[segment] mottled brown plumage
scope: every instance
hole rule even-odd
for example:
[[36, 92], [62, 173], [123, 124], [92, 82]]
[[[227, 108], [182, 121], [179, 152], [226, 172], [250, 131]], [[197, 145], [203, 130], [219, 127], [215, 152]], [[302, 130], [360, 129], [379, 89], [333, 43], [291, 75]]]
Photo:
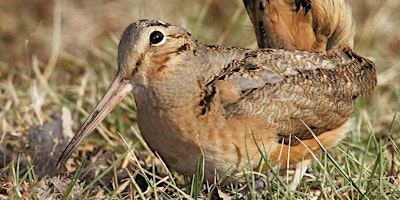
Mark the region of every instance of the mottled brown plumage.
[[[216, 172], [220, 177], [227, 173], [235, 176], [250, 164], [254, 169], [258, 165], [261, 157], [258, 146], [263, 149], [271, 162], [277, 162], [285, 166], [288, 160], [292, 165], [310, 157], [309, 149], [314, 153], [320, 152], [320, 148], [302, 121], [314, 130], [322, 144], [328, 147], [334, 145], [347, 129], [346, 121], [354, 109], [354, 99], [359, 96], [371, 94], [376, 84], [375, 66], [372, 62], [357, 55], [348, 48], [331, 51], [325, 54], [301, 51], [264, 49], [258, 50], [220, 46], [207, 46], [199, 42], [183, 28], [159, 21], [149, 20], [142, 20], [128, 26], [121, 38], [118, 55], [118, 73], [109, 89], [60, 157], [59, 166], [67, 159], [81, 140], [89, 134], [123, 97], [132, 91], [136, 102], [139, 127], [144, 138], [152, 150], [157, 152], [171, 168], [189, 176], [195, 172], [198, 155], [203, 154], [205, 161], [205, 178], [212, 181]], [[301, 139], [303, 144], [298, 143], [294, 138]], [[288, 146], [290, 135], [292, 146]]]
[[[253, 24], [257, 39], [260, 48], [273, 48], [291, 50], [303, 50], [313, 52], [323, 52], [335, 50], [353, 46], [354, 26], [350, 8], [343, 0], [242, 0]], [[344, 117], [332, 110], [333, 112], [324, 126], [318, 127], [311, 127], [313, 132], [320, 133], [330, 129], [347, 120], [347, 117]], [[296, 171], [291, 184], [291, 189], [295, 189], [309, 164], [309, 160], [305, 160], [296, 164]], [[345, 129], [335, 133], [325, 132], [325, 134], [335, 135], [337, 137], [331, 137], [332, 144], [337, 143], [343, 139], [348, 130]], [[343, 103], [336, 102], [336, 105], [343, 106], [341, 113], [352, 112], [353, 109], [350, 103]], [[279, 134], [287, 143], [291, 135]], [[302, 130], [303, 121], [295, 126], [298, 130]], [[290, 143], [293, 145], [298, 141], [291, 139]], [[303, 139], [312, 136], [305, 134]], [[317, 122], [312, 122], [313, 118], [310, 118], [311, 123], [319, 123]], [[320, 112], [315, 108], [315, 113]], [[328, 123], [333, 121], [333, 125]]]
[[253, 24], [257, 39], [260, 48], [274, 48], [292, 50], [302, 50], [316, 52], [324, 52], [333, 49], [339, 49], [346, 46], [353, 47], [354, 27], [351, 10], [344, 0], [243, 0], [244, 4]]

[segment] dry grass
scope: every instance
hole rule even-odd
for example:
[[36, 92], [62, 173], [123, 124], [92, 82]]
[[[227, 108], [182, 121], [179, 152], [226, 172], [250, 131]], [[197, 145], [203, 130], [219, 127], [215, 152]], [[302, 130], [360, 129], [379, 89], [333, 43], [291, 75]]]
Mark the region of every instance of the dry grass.
[[[63, 106], [72, 112], [73, 130], [77, 130], [80, 124], [102, 96], [116, 72], [117, 45], [123, 29], [132, 22], [145, 18], [158, 19], [183, 26], [203, 43], [232, 45], [242, 47], [257, 48], [251, 25], [241, 1], [237, 0], [158, 1], [152, 0], [129, 1], [125, 0], [105, 1], [55, 0], [51, 2], [43, 0], [1, 0], [0, 5], [0, 129], [1, 154], [7, 151], [13, 155], [11, 160], [2, 159], [0, 174], [0, 198], [37, 198], [37, 186], [41, 184], [33, 167], [20, 173], [18, 161], [32, 163], [33, 152], [27, 152], [29, 142], [28, 131], [29, 127], [42, 127], [44, 123], [53, 121], [61, 115]], [[374, 1], [352, 0], [353, 14], [357, 23], [357, 32], [355, 42], [356, 52], [375, 61], [378, 71], [378, 88], [374, 96], [360, 100], [354, 116], [356, 120], [355, 129], [340, 146], [329, 151], [339, 166], [357, 185], [368, 198], [400, 198], [399, 181], [399, 169], [400, 119], [398, 115], [400, 102], [400, 0], [382, 0]], [[136, 155], [140, 155], [138, 164], [128, 157], [120, 156], [121, 161], [116, 163], [117, 157], [105, 166], [110, 166], [111, 176], [103, 189], [85, 188], [89, 193], [81, 192], [90, 182], [77, 184], [72, 191], [91, 198], [113, 197], [118, 198], [136, 197], [187, 198], [199, 195], [205, 199], [224, 194], [234, 194], [240, 189], [235, 186], [224, 188], [217, 188], [192, 181], [192, 186], [175, 173], [177, 183], [172, 183], [161, 163], [140, 145], [140, 141], [132, 133], [137, 132], [135, 109], [132, 98], [127, 98], [103, 123], [92, 137], [84, 142], [79, 151], [78, 157], [82, 158], [88, 155], [92, 158], [97, 158], [99, 154], [115, 149], [108, 158], [114, 159], [112, 155], [125, 155], [129, 152], [127, 146], [120, 138], [125, 138], [130, 147], [137, 148]], [[266, 189], [268, 198], [310, 198], [314, 194], [323, 198], [333, 198], [356, 199], [362, 197], [326, 156], [320, 156], [320, 164], [314, 162], [312, 167], [315, 178], [311, 181], [304, 181], [296, 193], [282, 192], [276, 179], [269, 177], [271, 182]], [[147, 173], [138, 169], [149, 170], [149, 183], [156, 179], [160, 184], [152, 183], [146, 192], [142, 193], [140, 180], [145, 183], [147, 178], [135, 175]], [[153, 176], [155, 168], [159, 171], [155, 174], [167, 176], [161, 182]], [[120, 180], [119, 174], [125, 174], [128, 179]], [[70, 164], [69, 170], [77, 169], [76, 164]], [[127, 170], [123, 169], [132, 167], [136, 170]], [[121, 136], [114, 134], [120, 132]]]

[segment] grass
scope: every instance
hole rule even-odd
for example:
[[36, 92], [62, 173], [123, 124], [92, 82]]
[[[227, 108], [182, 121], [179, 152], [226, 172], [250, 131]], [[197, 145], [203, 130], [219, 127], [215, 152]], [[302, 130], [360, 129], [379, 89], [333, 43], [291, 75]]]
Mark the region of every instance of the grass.
[[[232, 45], [242, 47], [257, 48], [250, 22], [240, 1], [220, 0], [184, 1], [172, 0], [161, 3], [155, 0], [143, 1], [76, 1], [53, 1], [53, 5], [39, 0], [29, 1], [2, 0], [0, 4], [0, 99], [0, 140], [1, 144], [0, 199], [41, 199], [45, 193], [50, 191], [59, 198], [69, 199], [76, 197], [91, 199], [111, 198], [116, 199], [169, 199], [212, 198], [230, 196], [235, 199], [245, 196], [255, 200], [260, 190], [265, 192], [263, 199], [400, 199], [400, 118], [399, 114], [400, 96], [400, 29], [400, 2], [393, 0], [370, 1], [352, 0], [353, 14], [357, 24], [355, 48], [358, 53], [373, 60], [378, 69], [378, 87], [374, 96], [357, 100], [357, 111], [352, 115], [355, 119], [354, 130], [336, 147], [316, 156], [311, 165], [311, 170], [302, 181], [296, 191], [289, 191], [285, 175], [275, 174], [272, 165], [268, 173], [246, 173], [245, 183], [222, 186], [218, 183], [203, 183], [201, 172], [203, 159], [199, 158], [198, 174], [193, 177], [183, 177], [167, 168], [163, 162], [148, 149], [140, 137], [136, 121], [136, 109], [132, 98], [125, 99], [113, 113], [106, 118], [95, 134], [84, 142], [74, 156], [80, 160], [89, 157], [88, 161], [78, 164], [69, 162], [67, 170], [71, 175], [64, 177], [38, 177], [36, 170], [41, 167], [33, 165], [34, 153], [27, 150], [29, 127], [40, 128], [47, 122], [55, 121], [61, 115], [63, 106], [71, 111], [72, 130], [77, 130], [79, 125], [99, 100], [116, 72], [117, 45], [123, 29], [132, 22], [144, 18], [160, 19], [183, 26], [203, 43]], [[93, 164], [93, 160], [104, 157], [109, 159]], [[67, 187], [69, 192], [61, 193]]]

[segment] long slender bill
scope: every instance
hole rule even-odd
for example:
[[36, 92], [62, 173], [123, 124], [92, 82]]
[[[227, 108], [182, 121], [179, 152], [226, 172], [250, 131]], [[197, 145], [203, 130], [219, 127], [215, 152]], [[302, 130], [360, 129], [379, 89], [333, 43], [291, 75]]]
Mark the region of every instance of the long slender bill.
[[83, 139], [87, 137], [97, 126], [115, 107], [118, 103], [132, 91], [134, 87], [133, 83], [129, 80], [121, 78], [121, 75], [118, 73], [111, 85], [105, 94], [89, 116], [83, 124], [77, 133], [73, 138], [68, 145], [64, 150], [57, 163], [57, 168], [61, 167], [71, 155], [75, 149]]

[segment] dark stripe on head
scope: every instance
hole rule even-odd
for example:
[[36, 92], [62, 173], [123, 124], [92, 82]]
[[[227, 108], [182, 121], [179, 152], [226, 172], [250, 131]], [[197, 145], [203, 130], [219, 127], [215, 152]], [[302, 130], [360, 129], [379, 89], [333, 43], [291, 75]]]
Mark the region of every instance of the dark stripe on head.
[[146, 27], [155, 26], [160, 26], [167, 27], [171, 26], [171, 24], [155, 20], [150, 20], [144, 19], [146, 20], [140, 20], [139, 23], [145, 23], [146, 25]]

